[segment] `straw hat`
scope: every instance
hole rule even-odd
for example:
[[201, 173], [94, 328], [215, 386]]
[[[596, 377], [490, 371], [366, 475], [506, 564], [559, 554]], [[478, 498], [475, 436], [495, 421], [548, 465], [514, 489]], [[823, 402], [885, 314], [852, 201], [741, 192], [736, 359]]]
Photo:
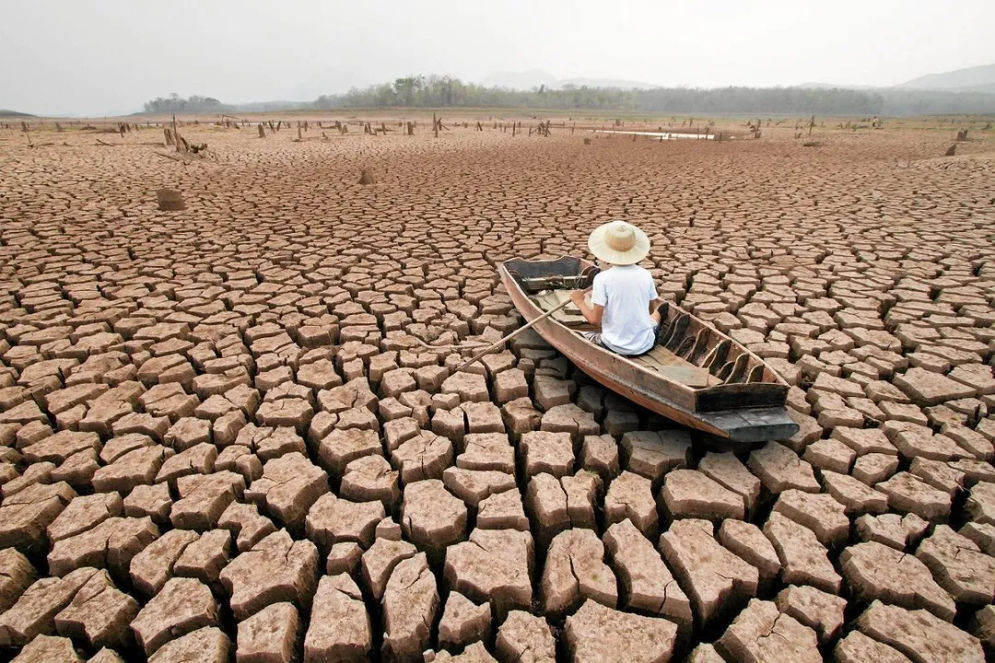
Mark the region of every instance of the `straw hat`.
[[600, 260], [615, 265], [627, 265], [634, 264], [642, 260], [649, 253], [650, 243], [648, 237], [642, 230], [627, 222], [620, 220], [613, 220], [596, 228], [590, 235], [588, 243], [590, 251]]

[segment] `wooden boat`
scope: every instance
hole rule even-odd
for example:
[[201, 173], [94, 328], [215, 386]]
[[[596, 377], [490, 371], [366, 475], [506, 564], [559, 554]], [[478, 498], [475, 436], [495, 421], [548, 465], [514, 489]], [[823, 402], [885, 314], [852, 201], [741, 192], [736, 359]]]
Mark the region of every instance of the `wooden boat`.
[[[699, 318], [671, 303], [666, 306], [663, 341], [648, 353], [637, 357], [625, 357], [595, 345], [583, 337], [579, 332], [593, 329], [572, 302], [534, 326], [535, 331], [579, 368], [606, 387], [650, 410], [684, 425], [733, 442], [750, 443], [791, 437], [799, 428], [784, 409], [788, 384], [758, 356]], [[571, 290], [588, 287], [598, 270], [592, 263], [574, 257], [563, 257], [556, 260], [534, 261], [514, 258], [499, 265], [499, 274], [516, 308], [530, 322], [562, 303]]]

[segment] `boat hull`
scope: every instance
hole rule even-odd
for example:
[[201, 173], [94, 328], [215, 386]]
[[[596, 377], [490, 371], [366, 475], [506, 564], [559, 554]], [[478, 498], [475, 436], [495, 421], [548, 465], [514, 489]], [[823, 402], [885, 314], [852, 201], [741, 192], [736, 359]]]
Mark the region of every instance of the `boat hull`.
[[[696, 390], [674, 382], [645, 369], [629, 359], [595, 346], [571, 329], [549, 317], [536, 323], [533, 328], [545, 340], [585, 373], [604, 386], [645, 408], [681, 424], [733, 442], [755, 443], [773, 439], [786, 439], [798, 430], [797, 424], [788, 416], [783, 400], [787, 387], [778, 388], [773, 398], [766, 393], [763, 406], [735, 407], [699, 411]], [[514, 305], [529, 323], [544, 313], [522, 289], [505, 263], [499, 267], [499, 274]], [[560, 260], [549, 263], [561, 269]]]

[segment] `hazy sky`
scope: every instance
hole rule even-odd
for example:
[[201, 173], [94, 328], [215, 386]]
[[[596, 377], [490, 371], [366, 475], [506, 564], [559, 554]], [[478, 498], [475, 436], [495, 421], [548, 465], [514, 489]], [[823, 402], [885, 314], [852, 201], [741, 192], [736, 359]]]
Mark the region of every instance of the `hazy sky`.
[[995, 62], [993, 0], [897, 0], [685, 1], [639, 0], [630, 2], [590, 1], [364, 0], [334, 1], [181, 0], [0, 0], [0, 107], [39, 114], [109, 114], [139, 111], [144, 101], [171, 93], [210, 95], [228, 102], [283, 99], [304, 100], [413, 73], [449, 74], [478, 82], [497, 72], [543, 70], [558, 78], [614, 78], [665, 85], [794, 85], [805, 81], [887, 86], [930, 73]]

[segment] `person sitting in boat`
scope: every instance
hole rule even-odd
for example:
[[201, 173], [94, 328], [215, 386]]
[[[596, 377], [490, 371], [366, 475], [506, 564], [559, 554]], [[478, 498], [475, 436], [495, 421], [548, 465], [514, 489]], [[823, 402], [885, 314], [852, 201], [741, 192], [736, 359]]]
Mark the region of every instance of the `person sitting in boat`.
[[[649, 252], [650, 243], [646, 234], [634, 225], [621, 220], [615, 220], [599, 226], [591, 234], [588, 241], [589, 249], [602, 264], [603, 271], [596, 275], [590, 289], [572, 291], [570, 297], [590, 324], [600, 327], [600, 331], [582, 332], [588, 340], [620, 355], [637, 356], [649, 352], [656, 344], [661, 321], [659, 306], [662, 302], [658, 296], [652, 276], [647, 270], [637, 265]], [[587, 293], [591, 292], [591, 304], [587, 302]]]

